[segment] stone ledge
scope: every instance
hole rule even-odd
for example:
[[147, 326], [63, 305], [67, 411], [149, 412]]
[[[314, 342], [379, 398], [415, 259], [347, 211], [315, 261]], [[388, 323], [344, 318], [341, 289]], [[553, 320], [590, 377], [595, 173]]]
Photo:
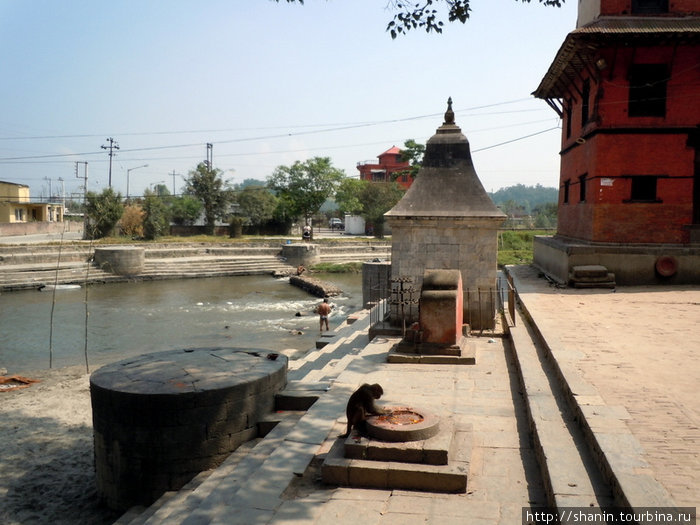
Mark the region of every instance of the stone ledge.
[[465, 493], [467, 489], [467, 481], [470, 462], [454, 460], [447, 465], [434, 465], [403, 463], [392, 461], [376, 461], [344, 458], [344, 441], [336, 440], [328, 454], [322, 466], [322, 478], [325, 483], [346, 486], [383, 489], [419, 490], [428, 492], [451, 493]]

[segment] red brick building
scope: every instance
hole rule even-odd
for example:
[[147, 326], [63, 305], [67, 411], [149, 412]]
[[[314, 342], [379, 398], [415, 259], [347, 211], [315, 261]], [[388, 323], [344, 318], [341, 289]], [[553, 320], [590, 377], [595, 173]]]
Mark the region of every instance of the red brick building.
[[410, 165], [408, 161], [401, 161], [401, 151], [398, 147], [394, 146], [378, 156], [378, 162], [372, 161], [368, 161], [358, 162], [357, 168], [360, 172], [360, 179], [375, 182], [391, 182], [396, 175], [396, 182], [406, 189], [411, 186], [413, 179], [409, 173]]
[[561, 160], [557, 236], [537, 239], [534, 262], [559, 281], [570, 281], [572, 266], [598, 264], [617, 274], [617, 283], [628, 284], [647, 282], [700, 282], [700, 0], [580, 0], [577, 28], [569, 33], [534, 95], [545, 100], [562, 118]]

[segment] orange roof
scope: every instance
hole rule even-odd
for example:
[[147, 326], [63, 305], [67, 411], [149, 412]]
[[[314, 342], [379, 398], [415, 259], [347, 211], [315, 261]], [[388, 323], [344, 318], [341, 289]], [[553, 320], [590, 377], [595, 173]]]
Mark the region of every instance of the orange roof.
[[393, 147], [386, 151], [379, 156], [382, 156], [388, 154], [397, 154], [401, 153], [401, 151], [399, 147], [393, 146]]

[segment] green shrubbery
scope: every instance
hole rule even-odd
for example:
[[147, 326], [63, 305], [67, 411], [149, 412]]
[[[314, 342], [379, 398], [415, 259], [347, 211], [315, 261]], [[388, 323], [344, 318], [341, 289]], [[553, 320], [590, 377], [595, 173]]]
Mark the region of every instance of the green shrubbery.
[[498, 235], [498, 266], [518, 264], [530, 264], [533, 260], [533, 247], [534, 237], [538, 235], [551, 235], [552, 231], [528, 230], [509, 230], [505, 231], [500, 231]]

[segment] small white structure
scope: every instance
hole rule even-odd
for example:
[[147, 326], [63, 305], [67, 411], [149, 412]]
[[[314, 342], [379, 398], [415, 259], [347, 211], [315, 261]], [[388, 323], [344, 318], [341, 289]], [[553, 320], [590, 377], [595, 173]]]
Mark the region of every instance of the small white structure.
[[363, 235], [367, 232], [365, 231], [366, 225], [364, 218], [360, 216], [345, 214], [345, 233], [353, 235]]

